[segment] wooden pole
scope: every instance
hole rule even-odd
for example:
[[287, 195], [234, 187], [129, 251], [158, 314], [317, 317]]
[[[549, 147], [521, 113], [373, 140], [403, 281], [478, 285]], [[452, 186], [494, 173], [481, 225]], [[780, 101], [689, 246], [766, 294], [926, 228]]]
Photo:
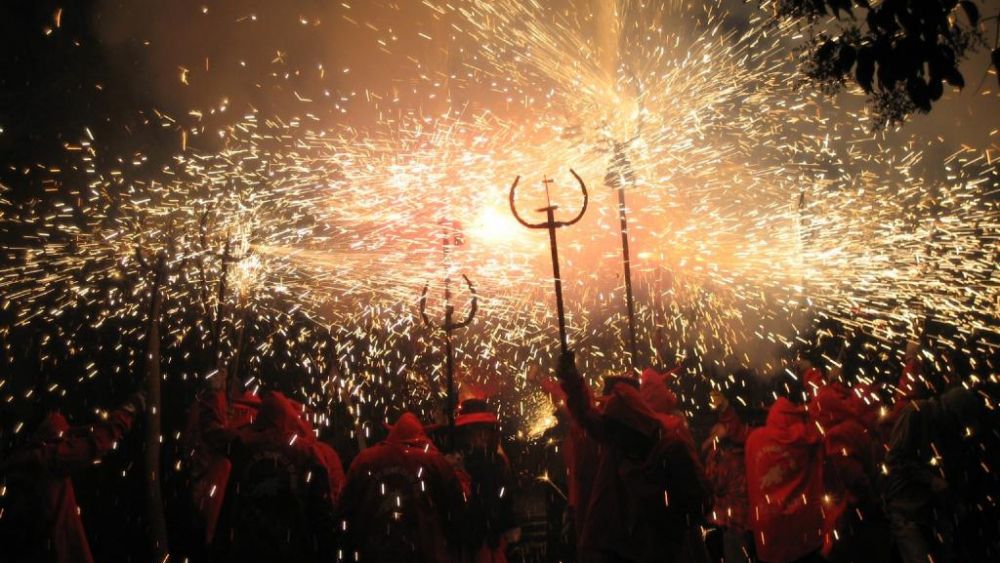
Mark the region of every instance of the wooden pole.
[[160, 253], [153, 268], [153, 283], [151, 291], [145, 354], [145, 383], [147, 392], [145, 465], [146, 471], [146, 505], [152, 545], [153, 561], [160, 563], [166, 560], [168, 556], [167, 532], [161, 485], [161, 412], [162, 406], [160, 364], [160, 316], [162, 305], [162, 287], [167, 273], [166, 254]]

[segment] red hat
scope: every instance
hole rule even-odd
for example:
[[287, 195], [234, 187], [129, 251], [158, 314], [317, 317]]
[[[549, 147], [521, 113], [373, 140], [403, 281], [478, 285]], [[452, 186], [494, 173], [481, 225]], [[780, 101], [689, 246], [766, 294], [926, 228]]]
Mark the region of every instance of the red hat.
[[455, 426], [458, 427], [474, 424], [483, 424], [496, 425], [498, 421], [497, 415], [484, 399], [475, 398], [463, 400], [458, 409], [458, 414], [455, 419]]

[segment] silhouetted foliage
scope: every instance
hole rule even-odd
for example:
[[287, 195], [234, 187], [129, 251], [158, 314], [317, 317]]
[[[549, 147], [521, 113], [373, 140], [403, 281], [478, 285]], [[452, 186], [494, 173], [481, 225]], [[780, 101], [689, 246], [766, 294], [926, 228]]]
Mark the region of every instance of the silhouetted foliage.
[[[986, 45], [981, 25], [988, 20], [997, 20], [996, 15], [981, 20], [979, 8], [973, 1], [962, 0], [772, 0], [777, 18], [803, 21], [811, 30], [810, 37], [801, 54], [804, 74], [828, 93], [838, 92], [849, 79], [855, 82], [867, 93], [876, 130], [901, 122], [914, 112], [928, 112], [943, 93], [944, 83], [960, 88], [965, 87], [965, 79], [959, 69], [959, 64], [969, 52]], [[995, 44], [992, 53], [992, 65], [1000, 71], [1000, 51]]]

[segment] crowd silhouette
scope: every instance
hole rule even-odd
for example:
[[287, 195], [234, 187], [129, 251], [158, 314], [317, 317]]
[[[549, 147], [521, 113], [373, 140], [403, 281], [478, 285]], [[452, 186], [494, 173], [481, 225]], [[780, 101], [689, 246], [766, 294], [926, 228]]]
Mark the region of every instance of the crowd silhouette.
[[[384, 440], [360, 446], [348, 465], [312, 423], [309, 408], [278, 391], [246, 392], [235, 398], [218, 388], [203, 388], [183, 428], [182, 495], [171, 499], [171, 554], [181, 560], [214, 562], [293, 561], [459, 562], [552, 561], [607, 562], [924, 562], [995, 561], [998, 556], [995, 397], [993, 380], [941, 378], [934, 374], [919, 343], [909, 343], [896, 381], [883, 384], [846, 377], [840, 364], [801, 350], [771, 379], [744, 367], [708, 383], [706, 416], [689, 417], [677, 396], [693, 392], [684, 365], [604, 378], [599, 394], [578, 369], [573, 352], [562, 354], [550, 379], [534, 374], [530, 381], [547, 393], [556, 422], [539, 441], [519, 445], [505, 433], [490, 397], [468, 397], [459, 404], [453, 425], [429, 423], [406, 411], [384, 427]], [[122, 441], [146, 406], [142, 392], [90, 423], [71, 427], [59, 412], [44, 412], [27, 439], [3, 458], [0, 533], [5, 561], [94, 562], [73, 486], [74, 475], [96, 464]]]

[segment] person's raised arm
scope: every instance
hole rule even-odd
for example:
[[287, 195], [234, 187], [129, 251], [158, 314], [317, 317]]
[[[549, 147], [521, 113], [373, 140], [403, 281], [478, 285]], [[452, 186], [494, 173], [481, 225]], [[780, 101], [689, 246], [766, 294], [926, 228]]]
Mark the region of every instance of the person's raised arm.
[[109, 413], [106, 420], [90, 425], [72, 428], [66, 432], [63, 439], [44, 446], [39, 452], [41, 466], [51, 471], [69, 473], [83, 469], [102, 457], [116, 445], [130, 429], [135, 419], [145, 408], [145, 394], [141, 392], [134, 394], [119, 408]]
[[593, 439], [602, 441], [607, 437], [601, 415], [594, 405], [589, 387], [577, 370], [575, 363], [575, 354], [570, 351], [560, 356], [557, 372], [562, 388], [566, 395], [566, 404], [573, 420], [585, 430]]

